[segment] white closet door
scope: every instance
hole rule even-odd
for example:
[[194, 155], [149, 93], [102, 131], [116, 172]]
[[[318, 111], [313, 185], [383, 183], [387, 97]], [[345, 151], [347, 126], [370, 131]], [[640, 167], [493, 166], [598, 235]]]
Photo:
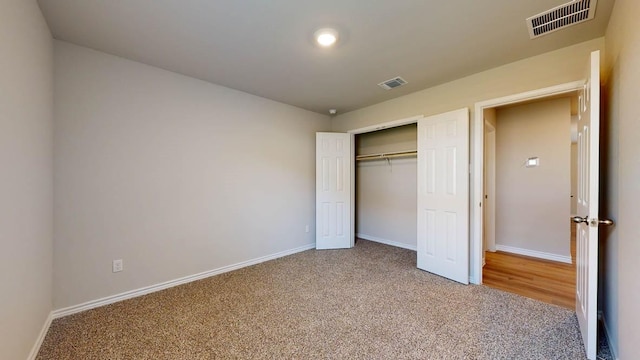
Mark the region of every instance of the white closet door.
[[466, 284], [469, 279], [469, 260], [468, 256], [469, 242], [469, 112], [467, 108], [426, 118], [418, 120], [418, 215], [417, 264], [420, 269]]
[[328, 249], [349, 248], [353, 247], [354, 242], [351, 218], [352, 201], [351, 186], [353, 156], [351, 142], [351, 135], [343, 133], [316, 133], [316, 249]]

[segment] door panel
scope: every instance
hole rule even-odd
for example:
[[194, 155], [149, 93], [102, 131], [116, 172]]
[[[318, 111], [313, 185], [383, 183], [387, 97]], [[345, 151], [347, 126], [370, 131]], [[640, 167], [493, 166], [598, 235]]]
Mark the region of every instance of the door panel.
[[353, 246], [353, 232], [350, 215], [352, 198], [351, 193], [352, 157], [351, 135], [342, 133], [316, 133], [316, 249], [328, 249], [349, 248]]
[[418, 121], [418, 237], [417, 241], [418, 259], [418, 268], [467, 284], [469, 277], [468, 251], [469, 245], [469, 116], [468, 108], [425, 118]]
[[578, 179], [577, 212], [585, 221], [576, 224], [576, 276], [577, 280], [576, 289], [576, 311], [587, 356], [590, 359], [596, 359], [597, 347], [597, 312], [598, 260], [599, 172], [600, 85], [600, 54], [598, 50], [591, 54], [586, 76], [585, 84], [579, 96], [578, 133]]

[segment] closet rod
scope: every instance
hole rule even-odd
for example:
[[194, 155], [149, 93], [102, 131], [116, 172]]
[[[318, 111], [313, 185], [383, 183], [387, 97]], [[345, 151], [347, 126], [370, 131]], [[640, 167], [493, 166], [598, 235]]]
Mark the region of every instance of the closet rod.
[[356, 160], [360, 161], [373, 160], [382, 159], [386, 159], [402, 157], [406, 157], [417, 156], [417, 151], [404, 151], [384, 153], [373, 154], [361, 155], [356, 156]]

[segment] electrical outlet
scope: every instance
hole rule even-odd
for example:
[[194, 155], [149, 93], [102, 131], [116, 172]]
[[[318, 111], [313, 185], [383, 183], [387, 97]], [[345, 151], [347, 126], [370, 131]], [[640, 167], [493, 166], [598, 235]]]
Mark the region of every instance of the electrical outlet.
[[305, 232], [308, 233], [309, 233], [310, 229], [309, 231], [309, 225], [306, 225], [305, 228]]
[[112, 272], [114, 273], [123, 271], [123, 260], [121, 259], [116, 259], [118, 260], [113, 260], [112, 267]]

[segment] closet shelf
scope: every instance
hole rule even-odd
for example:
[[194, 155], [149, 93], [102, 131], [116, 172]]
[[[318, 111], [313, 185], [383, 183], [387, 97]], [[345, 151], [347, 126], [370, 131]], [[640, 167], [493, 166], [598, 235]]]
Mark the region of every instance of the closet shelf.
[[405, 151], [393, 152], [373, 154], [361, 155], [356, 156], [356, 160], [359, 161], [375, 160], [395, 158], [406, 157], [410, 157], [417, 156], [417, 151], [413, 150], [409, 151]]

